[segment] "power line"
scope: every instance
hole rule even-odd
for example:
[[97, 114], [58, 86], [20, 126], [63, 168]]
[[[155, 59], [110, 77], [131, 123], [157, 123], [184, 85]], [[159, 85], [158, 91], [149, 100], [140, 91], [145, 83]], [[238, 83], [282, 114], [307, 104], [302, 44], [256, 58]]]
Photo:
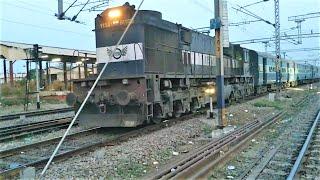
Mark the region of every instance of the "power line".
[[[298, 35], [300, 35], [302, 31], [302, 22], [306, 21], [307, 19], [316, 18], [320, 17], [320, 12], [313, 12], [315, 13], [310, 13], [296, 16], [292, 16], [288, 17], [288, 21], [293, 21], [297, 23]], [[302, 40], [300, 36], [298, 36], [298, 44], [302, 44]]]
[[[84, 23], [77, 20], [76, 20], [79, 14], [84, 11], [95, 11], [98, 9], [96, 8], [104, 7], [109, 5], [109, 0], [86, 0], [85, 4], [81, 2], [77, 4], [78, 0], [74, 0], [71, 4], [70, 3], [67, 9], [63, 11], [63, 0], [58, 0], [58, 13], [55, 14], [56, 17], [60, 20], [69, 20], [78, 23], [82, 23], [80, 24]], [[67, 17], [66, 14], [69, 9], [72, 8], [80, 7], [81, 6], [80, 11], [79, 9], [77, 14], [76, 14], [71, 18], [72, 17]], [[89, 8], [85, 9], [87, 6]], [[90, 6], [91, 4], [92, 6]], [[99, 9], [98, 11], [100, 11]]]
[[1, 2], [5, 5], [11, 6], [15, 7], [30, 11], [42, 14], [49, 16], [53, 16], [53, 15], [48, 13], [48, 12], [37, 10], [39, 9], [34, 9], [26, 7], [13, 4], [6, 2]]
[[90, 37], [95, 35], [91, 34], [93, 35], [82, 33], [71, 31], [60, 29], [53, 28], [39, 25], [24, 23], [25, 22], [20, 22], [7, 19], [4, 19], [0, 18], [1, 21], [3, 21], [7, 22], [21, 25], [28, 26], [35, 28], [44, 29], [56, 31], [62, 32], [71, 33], [83, 36], [87, 36]]
[[[260, 43], [268, 41], [275, 41], [275, 37], [272, 37], [268, 38], [261, 38], [245, 40], [237, 41], [232, 42], [232, 43], [237, 44], [245, 44]], [[310, 33], [308, 34], [301, 34], [302, 39], [303, 38], [307, 38], [320, 37], [320, 33]], [[299, 36], [297, 35], [287, 35], [285, 36], [280, 36], [280, 39], [283, 40], [287, 40], [287, 38], [294, 38]]]
[[19, 2], [25, 5], [28, 5], [34, 7], [40, 7], [38, 8], [44, 9], [44, 8], [48, 10], [48, 11], [55, 12], [53, 9], [43, 6], [40, 5], [40, 3], [36, 4], [32, 3], [29, 2], [31, 1], [26, 2], [22, 0], [15, 0], [15, 2]]
[[248, 21], [238, 22], [233, 23], [229, 23], [229, 26], [238, 26], [252, 23], [256, 22], [260, 22], [263, 20], [252, 20]]
[[247, 7], [261, 3], [269, 1], [270, 0], [262, 0], [257, 2], [255, 2], [241, 7], [243, 7], [243, 8]]
[[[242, 6], [238, 4], [234, 3], [233, 3], [230, 1], [227, 2], [229, 3], [232, 11], [233, 9], [236, 14], [236, 17], [243, 15], [245, 15], [246, 16], [242, 16], [243, 21], [252, 21], [250, 20], [249, 20], [245, 17], [251, 16], [249, 17], [254, 17], [255, 19], [263, 21], [260, 19], [261, 17], [251, 12], [241, 11], [237, 10], [240, 9], [236, 7], [238, 7], [242, 8], [243, 7], [249, 7], [246, 5], [242, 5]], [[246, 33], [247, 32], [251, 34], [249, 35], [255, 34], [255, 32], [248, 31], [250, 30], [248, 29], [243, 26], [242, 26], [241, 30]], [[263, 31], [267, 34], [269, 34], [269, 31], [266, 30], [266, 28], [259, 28], [255, 30], [260, 32]], [[249, 29], [251, 29], [255, 27], [257, 26], [255, 26], [251, 28]], [[251, 6], [250, 3], [249, 5]]]
[[[284, 49], [280, 51], [282, 52], [300, 52], [315, 51], [320, 51], [320, 47], [315, 47], [311, 48], [305, 48], [291, 49]], [[276, 51], [268, 51], [273, 53]]]
[[213, 9], [212, 9], [205, 5], [201, 3], [197, 0], [190, 0], [191, 2], [199, 7], [200, 7], [208, 12], [213, 13], [214, 13]]
[[242, 7], [237, 8], [233, 7], [232, 8], [247, 15], [253, 17], [266, 23], [270, 25], [274, 26], [276, 25], [270, 22], [271, 21], [266, 20], [250, 11]]
[[305, 21], [307, 19], [316, 18], [320, 17], [320, 12], [315, 12], [306, 14], [301, 15], [293, 16], [288, 17], [288, 21], [294, 21], [296, 22], [301, 21]]

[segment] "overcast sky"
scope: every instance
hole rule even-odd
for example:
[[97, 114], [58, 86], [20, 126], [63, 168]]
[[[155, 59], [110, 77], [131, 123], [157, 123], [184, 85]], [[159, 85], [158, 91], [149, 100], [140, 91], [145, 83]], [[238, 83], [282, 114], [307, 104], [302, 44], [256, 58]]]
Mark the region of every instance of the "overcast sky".
[[[36, 43], [44, 45], [54, 46], [78, 49], [95, 50], [95, 37], [92, 31], [94, 28], [94, 18], [98, 12], [84, 12], [80, 14], [78, 19], [86, 23], [86, 25], [78, 24], [72, 22], [57, 20], [54, 15], [57, 11], [57, 0], [0, 0], [0, 40], [29, 43]], [[209, 26], [209, 20], [214, 17], [213, 6], [214, 0], [145, 0], [142, 9], [161, 11], [164, 19], [182, 24], [187, 27], [193, 28]], [[289, 16], [298, 15], [320, 11], [320, 0], [280, 0], [280, 6], [281, 28], [288, 34], [296, 34], [297, 30], [290, 30], [290, 28], [295, 27], [296, 23], [287, 21]], [[269, 37], [274, 36], [274, 27], [262, 22], [257, 22], [246, 25], [237, 27], [229, 27], [230, 37], [230, 42], [241, 40]], [[239, 22], [253, 20], [255, 19], [231, 8], [246, 5], [261, 0], [228, 0], [228, 4], [229, 22]], [[274, 22], [274, 2], [271, 0], [246, 8], [261, 17], [271, 22]], [[286, 41], [281, 41], [281, 48], [286, 49], [309, 48], [320, 47], [319, 37], [310, 39], [303, 39], [303, 44], [299, 45], [294, 45]], [[308, 19], [302, 23], [302, 33], [320, 32], [320, 18]], [[320, 51], [303, 52], [287, 53], [288, 57], [292, 59], [314, 59], [320, 57]], [[116, 6], [121, 5], [128, 1], [132, 4], [138, 4], [141, 0], [112, 0], [109, 6]], [[261, 42], [260, 44], [254, 44], [242, 45], [245, 47], [260, 51], [264, 51], [264, 46]], [[79, 10], [74, 8], [67, 12], [67, 16], [72, 16]], [[65, 9], [73, 0], [65, 0]], [[268, 50], [275, 50], [272, 41]], [[2, 73], [2, 68], [0, 68], [0, 73]], [[85, 0], [77, 0], [82, 2]]]

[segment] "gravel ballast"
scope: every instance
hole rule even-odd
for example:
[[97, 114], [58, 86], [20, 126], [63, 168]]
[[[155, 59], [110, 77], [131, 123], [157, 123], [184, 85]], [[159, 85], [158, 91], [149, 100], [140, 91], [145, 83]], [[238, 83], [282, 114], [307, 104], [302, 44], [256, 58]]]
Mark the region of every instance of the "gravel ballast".
[[[121, 179], [140, 178], [152, 172], [156, 172], [159, 167], [163, 166], [167, 163], [173, 161], [207, 142], [208, 136], [212, 129], [210, 125], [211, 122], [204, 117], [192, 119], [164, 129], [136, 138], [124, 143], [110, 147], [98, 148], [94, 151], [80, 156], [75, 156], [65, 161], [52, 164], [45, 175], [45, 179], [76, 178], [91, 178], [95, 179], [102, 178], [114, 178]], [[228, 108], [228, 118], [229, 124], [238, 127], [250, 121], [260, 118], [267, 118], [280, 111], [272, 107], [257, 107], [253, 105], [256, 101], [267, 98], [262, 97], [242, 104], [233, 105]]]

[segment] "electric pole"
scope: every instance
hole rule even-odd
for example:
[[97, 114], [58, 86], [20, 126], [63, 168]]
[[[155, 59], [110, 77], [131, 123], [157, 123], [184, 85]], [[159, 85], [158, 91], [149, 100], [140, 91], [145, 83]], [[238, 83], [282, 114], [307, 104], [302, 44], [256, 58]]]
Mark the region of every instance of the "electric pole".
[[279, 4], [279, 0], [274, 0], [275, 8], [275, 44], [276, 62], [276, 86], [277, 84], [276, 93], [276, 99], [278, 99], [280, 98], [281, 84], [280, 73], [281, 75], [280, 66], [280, 19]]
[[215, 18], [212, 22], [210, 26], [211, 26], [211, 29], [215, 29], [215, 52], [217, 64], [216, 88], [217, 103], [218, 111], [218, 121], [220, 128], [224, 128], [227, 124], [225, 117], [225, 110], [224, 89], [224, 75], [223, 54], [223, 45], [222, 34], [221, 30], [222, 26], [223, 25], [221, 21], [222, 17], [222, 8], [223, 10], [222, 4], [222, 0], [214, 0], [215, 8]]
[[40, 85], [39, 70], [39, 49], [41, 49], [38, 44], [34, 44], [33, 47], [34, 57], [36, 64], [36, 86], [37, 100], [37, 104], [36, 102], [37, 109], [40, 109]]

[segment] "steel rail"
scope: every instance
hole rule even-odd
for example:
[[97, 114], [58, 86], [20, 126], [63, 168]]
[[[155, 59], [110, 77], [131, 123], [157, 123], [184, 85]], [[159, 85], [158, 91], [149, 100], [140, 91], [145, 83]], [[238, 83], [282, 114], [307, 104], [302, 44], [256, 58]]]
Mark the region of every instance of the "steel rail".
[[2, 142], [16, 138], [20, 138], [30, 134], [35, 134], [48, 131], [59, 128], [63, 128], [67, 126], [70, 122], [70, 118], [63, 118], [59, 119], [53, 120], [38, 122], [25, 124], [7, 127], [0, 128], [0, 142]]
[[167, 166], [166, 168], [155, 175], [147, 178], [152, 179], [168, 179], [172, 178], [181, 179], [188, 178], [193, 175], [198, 174], [194, 177], [198, 177], [203, 173], [199, 174], [199, 170], [205, 166], [205, 165], [215, 161], [215, 160], [219, 159], [221, 151], [232, 149], [232, 146], [235, 146], [240, 143], [245, 139], [258, 130], [262, 127], [267, 125], [265, 124], [270, 124], [276, 120], [284, 115], [284, 112], [276, 114], [274, 117], [262, 122], [258, 120], [253, 121], [234, 131], [197, 149], [185, 158], [172, 165]]
[[[80, 147], [75, 147], [74, 149], [63, 152], [59, 152], [55, 157], [56, 160], [62, 160], [67, 159], [75, 155], [87, 153], [97, 148], [107, 146], [111, 146], [125, 142], [132, 138], [138, 137], [145, 134], [173, 126], [174, 125], [193, 118], [199, 117], [199, 114], [190, 114], [182, 117], [173, 119], [169, 121], [138, 128], [122, 134], [121, 135], [87, 145]], [[0, 172], [0, 178], [7, 179], [11, 179], [15, 177], [19, 176], [20, 172], [26, 167], [40, 167], [46, 164], [50, 157], [50, 155], [46, 156], [48, 157], [43, 157], [42, 159], [24, 164], [23, 165]], [[16, 149], [8, 150], [0, 153], [0, 158], [12, 155], [20, 151], [19, 147]], [[51, 141], [57, 142], [62, 138], [60, 137], [56, 139]], [[44, 142], [40, 142], [40, 144], [46, 144], [45, 140]], [[32, 144], [28, 145], [28, 147], [32, 147]], [[68, 137], [71, 135], [67, 136]]]
[[[18, 154], [29, 149], [36, 148], [40, 146], [48, 145], [48, 144], [57, 142], [61, 139], [61, 135], [60, 137], [53, 138], [34, 143], [21, 146], [13, 148], [0, 151], [0, 158], [2, 158], [15, 155], [16, 154]], [[96, 127], [98, 128], [93, 128], [73, 133], [67, 136], [67, 138], [74, 138], [80, 135], [81, 136], [85, 136], [93, 132], [93, 131], [97, 131], [101, 129], [100, 127]]]
[[74, 108], [70, 107], [66, 107], [68, 108], [54, 109], [38, 111], [24, 112], [22, 113], [12, 114], [0, 116], [0, 121], [4, 121], [18, 119], [23, 116], [26, 117], [30, 117], [42, 115], [45, 115], [57, 113], [62, 113], [67, 112], [74, 111]]
[[292, 168], [288, 177], [287, 176], [287, 180], [293, 180], [296, 175], [298, 172], [302, 162], [303, 158], [306, 153], [311, 142], [311, 140], [313, 136], [319, 120], [320, 118], [320, 110], [312, 126], [309, 131], [308, 135], [301, 150], [300, 151], [298, 156]]

